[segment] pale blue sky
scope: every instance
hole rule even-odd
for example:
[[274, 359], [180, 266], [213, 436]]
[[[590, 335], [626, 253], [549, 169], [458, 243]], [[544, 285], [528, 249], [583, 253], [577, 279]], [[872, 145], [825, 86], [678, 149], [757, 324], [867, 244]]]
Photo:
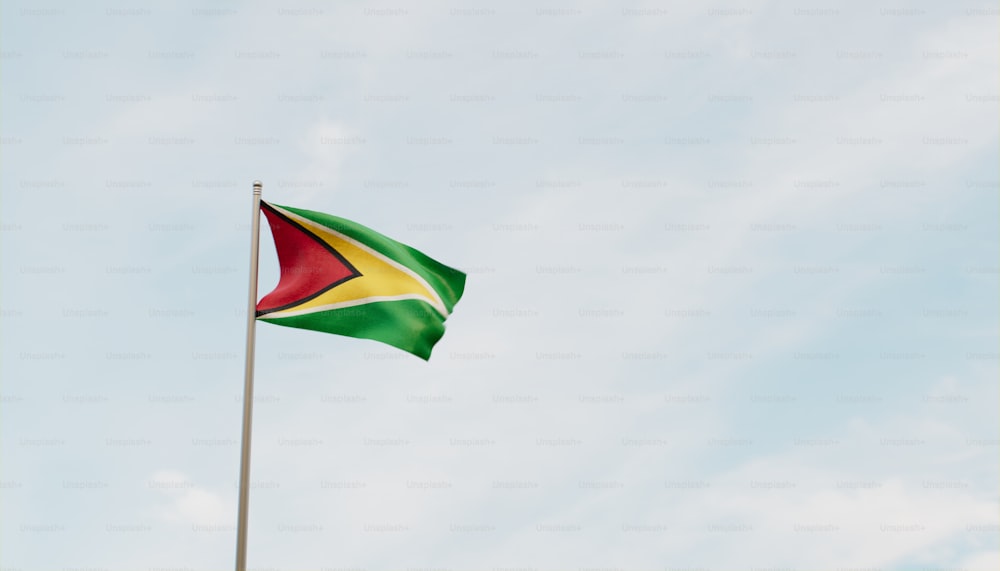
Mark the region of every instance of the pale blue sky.
[[[259, 324], [249, 564], [253, 569], [676, 569], [995, 569], [1000, 564], [998, 374], [998, 10], [988, 2], [500, 3], [4, 2], [0, 13], [0, 569], [211, 570], [233, 566], [251, 182], [263, 180], [265, 200], [353, 218], [469, 273], [468, 287], [429, 363], [372, 342]], [[277, 283], [276, 259], [265, 229], [261, 249], [261, 294]]]

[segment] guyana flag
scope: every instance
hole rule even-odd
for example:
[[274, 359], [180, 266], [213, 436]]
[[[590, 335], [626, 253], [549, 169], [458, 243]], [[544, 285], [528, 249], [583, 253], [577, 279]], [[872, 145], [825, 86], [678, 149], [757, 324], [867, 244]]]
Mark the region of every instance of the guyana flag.
[[257, 303], [257, 319], [275, 324], [379, 341], [402, 349], [426, 360], [445, 330], [444, 323], [463, 293], [466, 277], [464, 273], [444, 265], [416, 250], [352, 221], [323, 213], [271, 204], [261, 201], [261, 208], [270, 225], [280, 266], [279, 285]]

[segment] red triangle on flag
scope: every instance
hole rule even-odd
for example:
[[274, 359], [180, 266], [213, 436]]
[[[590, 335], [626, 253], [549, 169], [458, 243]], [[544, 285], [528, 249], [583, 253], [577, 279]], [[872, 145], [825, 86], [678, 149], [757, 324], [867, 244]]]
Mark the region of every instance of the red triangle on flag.
[[269, 222], [277, 252], [280, 269], [280, 279], [276, 288], [260, 300], [256, 307], [258, 315], [274, 312], [309, 300], [349, 280], [362, 274], [332, 247], [300, 224], [289, 219], [262, 201], [261, 208]]

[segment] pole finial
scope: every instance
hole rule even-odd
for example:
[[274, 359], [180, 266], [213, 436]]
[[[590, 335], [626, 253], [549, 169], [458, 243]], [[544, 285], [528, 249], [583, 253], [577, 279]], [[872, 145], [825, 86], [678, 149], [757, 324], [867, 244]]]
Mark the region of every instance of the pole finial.
[[259, 180], [255, 180], [253, 183], [253, 187], [254, 193], [259, 194], [261, 193], [262, 187], [262, 182]]

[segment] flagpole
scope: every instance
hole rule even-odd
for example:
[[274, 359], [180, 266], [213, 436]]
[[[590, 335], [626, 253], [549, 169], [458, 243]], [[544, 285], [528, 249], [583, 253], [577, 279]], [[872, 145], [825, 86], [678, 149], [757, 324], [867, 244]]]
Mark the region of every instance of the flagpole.
[[243, 400], [242, 432], [237, 535], [236, 571], [246, 571], [248, 513], [253, 392], [253, 384], [258, 268], [260, 205], [263, 184], [259, 181], [254, 181], [253, 186], [252, 236], [251, 251], [249, 296], [247, 310], [247, 321], [245, 377]]

